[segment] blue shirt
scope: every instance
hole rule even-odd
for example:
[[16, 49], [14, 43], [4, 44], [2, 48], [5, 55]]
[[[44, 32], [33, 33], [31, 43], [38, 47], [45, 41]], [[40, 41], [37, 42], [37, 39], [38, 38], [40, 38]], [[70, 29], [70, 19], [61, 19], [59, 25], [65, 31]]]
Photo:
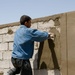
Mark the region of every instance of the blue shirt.
[[12, 56], [14, 58], [24, 59], [28, 59], [32, 57], [34, 50], [34, 41], [40, 42], [45, 40], [48, 39], [48, 33], [46, 32], [42, 32], [36, 29], [27, 28], [25, 25], [21, 25], [19, 29], [15, 32], [14, 41], [13, 47]]

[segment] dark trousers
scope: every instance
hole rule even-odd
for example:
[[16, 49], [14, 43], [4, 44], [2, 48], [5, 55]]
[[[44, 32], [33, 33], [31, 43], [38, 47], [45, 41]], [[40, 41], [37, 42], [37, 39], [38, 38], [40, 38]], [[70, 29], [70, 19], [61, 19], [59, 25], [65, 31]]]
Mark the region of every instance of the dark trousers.
[[20, 75], [32, 75], [32, 70], [31, 65], [29, 60], [24, 60], [15, 58], [11, 58], [11, 61], [14, 67], [15, 68], [13, 68], [8, 71], [8, 75], [15, 75], [20, 73]]

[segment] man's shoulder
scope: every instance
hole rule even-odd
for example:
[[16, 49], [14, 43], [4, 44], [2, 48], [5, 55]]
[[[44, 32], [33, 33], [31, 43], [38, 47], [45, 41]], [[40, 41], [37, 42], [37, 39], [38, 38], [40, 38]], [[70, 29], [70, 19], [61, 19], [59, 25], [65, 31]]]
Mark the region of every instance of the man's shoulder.
[[37, 29], [28, 28], [27, 31], [32, 33], [33, 32], [37, 31]]

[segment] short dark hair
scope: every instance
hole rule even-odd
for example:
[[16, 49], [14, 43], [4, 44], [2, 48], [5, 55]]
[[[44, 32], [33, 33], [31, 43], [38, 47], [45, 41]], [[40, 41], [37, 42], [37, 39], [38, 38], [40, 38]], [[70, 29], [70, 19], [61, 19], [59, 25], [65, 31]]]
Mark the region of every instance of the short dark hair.
[[26, 15], [22, 15], [20, 19], [20, 24], [23, 25], [24, 25], [24, 23], [29, 21], [30, 19], [31, 21], [31, 17], [30, 17]]

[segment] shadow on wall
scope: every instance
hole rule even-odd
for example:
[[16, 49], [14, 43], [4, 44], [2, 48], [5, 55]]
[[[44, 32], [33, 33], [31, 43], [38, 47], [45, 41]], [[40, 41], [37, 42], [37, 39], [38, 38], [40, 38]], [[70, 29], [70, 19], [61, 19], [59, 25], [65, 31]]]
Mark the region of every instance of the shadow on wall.
[[54, 49], [55, 45], [53, 41], [54, 40], [49, 39], [48, 41], [49, 47], [51, 51], [53, 61], [54, 67], [54, 69], [57, 69], [55, 70], [54, 71], [54, 75], [62, 75], [60, 73], [60, 69], [56, 55], [55, 50]]
[[[43, 47], [44, 47], [44, 41], [40, 43], [39, 50], [38, 50], [38, 61], [37, 61], [37, 67], [38, 67], [39, 71], [42, 71], [42, 72], [40, 72], [41, 74], [39, 74], [39, 75], [48, 75], [48, 70], [51, 70], [51, 68], [48, 68], [50, 65], [47, 64], [46, 59], [49, 59], [49, 58], [46, 58], [44, 61], [44, 58], [42, 58]], [[53, 66], [54, 66], [54, 68], [52, 68], [54, 70], [54, 75], [62, 75], [60, 74], [60, 68], [59, 68], [59, 65], [57, 60], [56, 54], [54, 49], [55, 45], [54, 43], [53, 40], [50, 39], [48, 39], [48, 46], [49, 46], [49, 50], [51, 52], [52, 60], [53, 61]], [[36, 72], [34, 71], [34, 75], [36, 75]], [[50, 61], [48, 61], [50, 63]], [[43, 60], [41, 61], [41, 60]], [[42, 74], [42, 73], [44, 73]], [[50, 56], [49, 56], [50, 57]], [[45, 70], [45, 71], [44, 71]], [[39, 72], [38, 73], [39, 73]], [[38, 74], [37, 74], [38, 75]]]
[[[46, 62], [42, 62], [41, 67], [41, 69], [38, 69], [38, 63], [37, 59], [34, 59], [33, 65], [34, 69], [33, 75], [48, 75], [47, 67], [45, 63]], [[35, 58], [37, 58], [38, 57], [38, 53], [36, 53]], [[37, 65], [36, 67], [34, 66]], [[36, 64], [35, 65], [35, 63], [36, 63]]]

